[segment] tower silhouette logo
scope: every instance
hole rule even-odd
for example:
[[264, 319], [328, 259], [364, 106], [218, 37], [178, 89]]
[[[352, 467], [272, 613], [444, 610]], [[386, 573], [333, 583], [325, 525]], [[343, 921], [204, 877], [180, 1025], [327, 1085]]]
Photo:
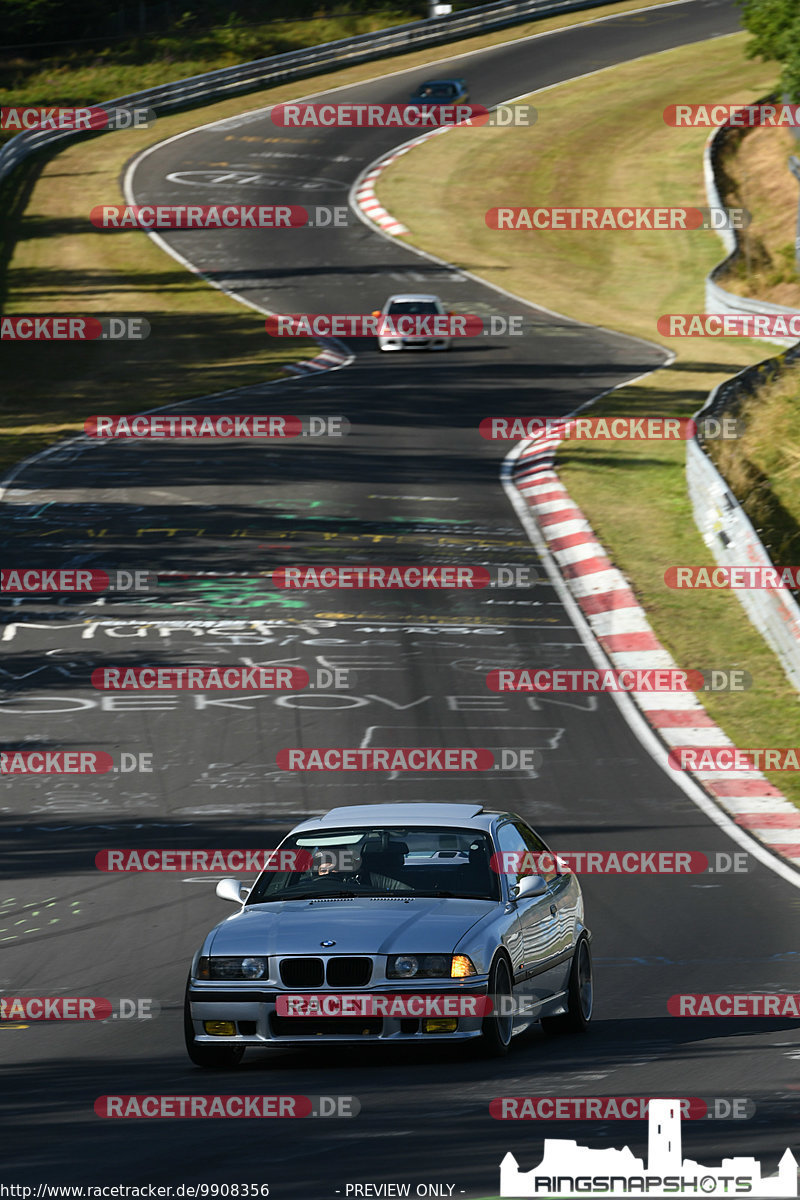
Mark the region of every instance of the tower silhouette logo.
[[629, 1148], [592, 1149], [567, 1139], [545, 1139], [542, 1159], [539, 1166], [528, 1172], [520, 1171], [516, 1159], [509, 1151], [500, 1165], [500, 1194], [501, 1198], [538, 1197], [573, 1198], [596, 1194], [606, 1197], [638, 1196], [657, 1197], [729, 1197], [733, 1196], [769, 1198], [798, 1197], [797, 1161], [788, 1147], [780, 1160], [777, 1175], [762, 1177], [760, 1161], [751, 1156], [723, 1159], [720, 1167], [706, 1167], [690, 1159], [682, 1159], [680, 1101], [671, 1099], [655, 1099], [650, 1102], [647, 1163], [633, 1155]]

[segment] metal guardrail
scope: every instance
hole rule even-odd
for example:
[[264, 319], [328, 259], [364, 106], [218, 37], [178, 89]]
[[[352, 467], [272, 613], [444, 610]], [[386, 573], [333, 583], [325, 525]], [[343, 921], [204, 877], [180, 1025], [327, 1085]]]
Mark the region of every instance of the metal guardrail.
[[[415, 22], [279, 55], [228, 68], [216, 70], [93, 105], [108, 111], [112, 109], [149, 108], [159, 114], [318, 73], [325, 68], [354, 64], [407, 51], [522, 22], [530, 17], [551, 15], [596, 7], [606, 0], [501, 0], [461, 13]], [[26, 158], [43, 148], [81, 135], [69, 130], [31, 130], [16, 135], [0, 151], [0, 183]]]
[[[757, 532], [725, 480], [703, 448], [702, 440], [696, 437], [687, 442], [687, 484], [696, 525], [717, 563], [722, 566], [772, 566], [772, 560]], [[783, 587], [775, 590], [737, 589], [736, 594], [751, 622], [777, 656], [788, 679], [800, 691], [800, 607], [789, 589]], [[714, 389], [695, 417], [697, 421], [726, 414], [744, 398], [753, 395], [767, 379], [775, 376], [785, 364], [800, 359], [800, 343], [792, 341], [790, 350], [746, 369]], [[796, 310], [733, 294], [719, 287], [713, 280], [740, 251], [736, 235], [733, 230], [720, 230], [720, 235], [728, 251], [728, 257], [711, 272], [706, 281], [706, 312], [797, 314]], [[726, 131], [725, 127], [713, 133], [707, 143], [704, 158], [705, 180], [709, 206], [723, 207], [714, 169]]]
[[[721, 566], [769, 566], [774, 565], [756, 530], [724, 479], [696, 438], [687, 442], [687, 483], [696, 525], [715, 560]], [[737, 589], [736, 593], [751, 622], [776, 654], [787, 677], [796, 690], [800, 691], [800, 607], [789, 589], [783, 587], [776, 589]], [[786, 361], [800, 358], [800, 346], [782, 355], [751, 367], [714, 389], [702, 409], [695, 416], [696, 420], [730, 411], [731, 405], [746, 395], [752, 395], [767, 375], [775, 374]]]

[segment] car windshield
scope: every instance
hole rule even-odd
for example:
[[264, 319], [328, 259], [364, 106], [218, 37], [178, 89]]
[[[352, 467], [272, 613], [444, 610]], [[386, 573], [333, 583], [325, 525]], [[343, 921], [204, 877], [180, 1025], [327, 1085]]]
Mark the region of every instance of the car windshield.
[[395, 301], [390, 303], [388, 310], [388, 314], [398, 314], [402, 313], [406, 314], [419, 315], [436, 314], [441, 311], [435, 301]]
[[443, 84], [437, 85], [429, 85], [422, 88], [418, 94], [420, 98], [429, 99], [446, 99], [452, 97], [455, 93], [456, 89], [453, 85]]
[[322, 830], [290, 836], [281, 845], [281, 850], [302, 850], [305, 869], [293, 871], [264, 871], [256, 882], [246, 902], [247, 906], [275, 901], [367, 896], [419, 897], [426, 896], [496, 900], [500, 898], [499, 877], [491, 868], [492, 847], [488, 835], [480, 830], [449, 828], [391, 827], [378, 826]]

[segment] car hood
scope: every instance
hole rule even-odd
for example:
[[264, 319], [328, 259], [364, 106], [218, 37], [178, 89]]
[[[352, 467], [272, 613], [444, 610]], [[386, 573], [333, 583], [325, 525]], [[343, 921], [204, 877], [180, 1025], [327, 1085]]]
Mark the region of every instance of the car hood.
[[[212, 931], [206, 953], [217, 955], [380, 954], [422, 952], [450, 953], [469, 929], [498, 908], [497, 901], [418, 897], [409, 900], [390, 898], [362, 898], [327, 900], [274, 902], [245, 908]], [[335, 941], [334, 947], [321, 947], [321, 941]]]

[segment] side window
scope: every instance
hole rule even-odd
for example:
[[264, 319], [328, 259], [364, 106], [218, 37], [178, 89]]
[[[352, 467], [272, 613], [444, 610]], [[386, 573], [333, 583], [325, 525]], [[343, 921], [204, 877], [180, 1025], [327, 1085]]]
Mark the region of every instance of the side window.
[[515, 870], [509, 870], [504, 872], [508, 881], [509, 887], [514, 887], [523, 876], [535, 873], [524, 863], [523, 858], [528, 848], [520, 832], [512, 822], [507, 822], [499, 827], [496, 837], [498, 849], [501, 854], [513, 853], [519, 855], [519, 868]]
[[517, 822], [514, 826], [525, 845], [526, 849], [537, 856], [537, 863], [541, 855], [543, 860], [537, 872], [528, 871], [524, 873], [537, 873], [542, 875], [548, 883], [558, 877], [558, 872], [556, 868], [555, 855], [548, 851], [543, 841], [526, 825], [522, 822]]

